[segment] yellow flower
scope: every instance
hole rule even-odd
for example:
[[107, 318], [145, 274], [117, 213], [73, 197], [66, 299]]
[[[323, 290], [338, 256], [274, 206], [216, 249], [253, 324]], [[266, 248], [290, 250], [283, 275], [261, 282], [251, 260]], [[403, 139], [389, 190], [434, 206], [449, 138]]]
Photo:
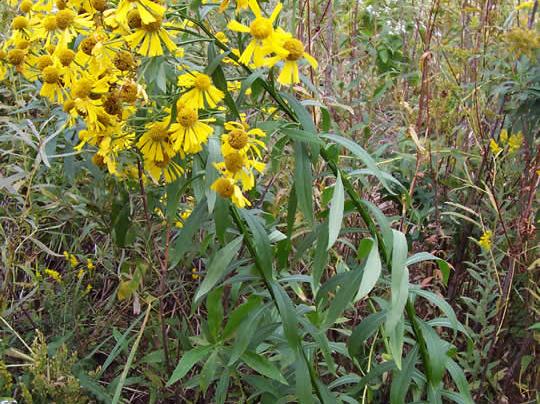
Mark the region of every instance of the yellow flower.
[[241, 190], [235, 183], [233, 179], [225, 177], [220, 177], [211, 185], [211, 189], [215, 191], [219, 195], [223, 198], [227, 199], [231, 199], [234, 204], [240, 208], [244, 208], [245, 206], [249, 206], [252, 204], [244, 196]]
[[486, 230], [482, 235], [479, 240], [478, 242], [481, 247], [486, 250], [490, 250], [492, 245], [492, 235], [493, 235], [491, 230]]
[[89, 271], [91, 271], [95, 269], [95, 265], [94, 265], [92, 260], [89, 258], [88, 257], [86, 266]]
[[60, 42], [69, 43], [80, 34], [84, 34], [90, 31], [95, 27], [91, 17], [88, 13], [78, 14], [74, 11], [68, 8], [57, 11], [55, 16], [57, 33], [56, 35]]
[[186, 104], [198, 109], [203, 108], [207, 105], [211, 108], [214, 108], [224, 97], [224, 93], [218, 89], [213, 85], [211, 77], [205, 74], [194, 71], [178, 76], [178, 84], [180, 87], [189, 88], [189, 90], [182, 95], [180, 99], [181, 103]]
[[61, 79], [62, 73], [62, 68], [57, 65], [51, 65], [46, 67], [42, 70], [41, 77], [43, 83], [40, 91], [40, 95], [47, 98], [50, 102], [55, 103], [53, 102], [64, 103], [64, 89], [62, 85]]
[[142, 23], [147, 24], [160, 20], [163, 16], [165, 12], [165, 7], [157, 3], [150, 0], [120, 0], [120, 1], [116, 10], [116, 19], [124, 25], [128, 23], [128, 13], [132, 10], [136, 9], [138, 12]]
[[63, 282], [61, 276], [59, 272], [55, 270], [47, 268], [47, 269], [44, 270], [45, 274], [50, 277], [55, 281], [59, 283]]
[[511, 135], [508, 140], [509, 150], [510, 154], [511, 153], [515, 152], [521, 148], [524, 138], [522, 133], [521, 131], [519, 132]]
[[158, 122], [152, 123], [146, 125], [147, 131], [142, 135], [137, 144], [137, 146], [141, 151], [145, 158], [145, 159], [160, 162], [175, 155], [168, 129], [168, 117], [166, 120]]
[[502, 144], [505, 144], [508, 140], [508, 133], [506, 129], [502, 129], [500, 133], [500, 135], [499, 139]]
[[234, 152], [238, 152], [251, 155], [252, 157], [256, 156], [260, 159], [262, 157], [260, 149], [266, 149], [265, 144], [259, 138], [265, 137], [267, 135], [262, 130], [257, 128], [249, 129], [249, 124], [230, 121], [225, 123], [224, 127], [227, 132], [221, 136], [222, 145], [221, 149], [224, 156]]
[[197, 268], [193, 267], [191, 271], [191, 276], [193, 280], [197, 280], [199, 277], [198, 273], [197, 272]]
[[491, 138], [489, 146], [493, 154], [495, 155], [499, 154], [502, 150], [502, 149], [493, 138], [492, 140]]
[[85, 287], [85, 292], [86, 294], [90, 293], [90, 292], [93, 288], [94, 287], [90, 284], [87, 284], [86, 289]]
[[[236, 0], [236, 13], [238, 13], [243, 9], [247, 9], [248, 7], [248, 0]], [[222, 0], [222, 1], [219, 8], [219, 12], [222, 13], [226, 10], [229, 5], [230, 1], [231, 0]]]
[[194, 154], [200, 152], [202, 149], [202, 145], [207, 142], [208, 138], [213, 131], [213, 128], [199, 119], [197, 110], [195, 108], [179, 103], [177, 111], [177, 123], [171, 125], [170, 129], [171, 139], [174, 143], [174, 149], [177, 151], [181, 151], [187, 154]]
[[192, 209], [187, 209], [180, 214], [180, 219], [182, 220], [176, 221], [175, 225], [177, 228], [181, 228], [183, 227], [185, 222], [191, 214], [192, 213]]
[[301, 58], [305, 59], [315, 70], [318, 66], [318, 63], [312, 56], [305, 52], [303, 43], [299, 40], [290, 36], [283, 42], [282, 47], [287, 51], [287, 55], [280, 55], [267, 59], [266, 65], [272, 66], [281, 60], [284, 64], [280, 74], [277, 79], [278, 82], [284, 85], [288, 85], [295, 84], [300, 82], [299, 75], [299, 68], [298, 63]]
[[526, 1], [516, 6], [515, 9], [516, 10], [528, 9], [533, 8], [534, 4], [534, 1]]
[[238, 152], [234, 152], [224, 155], [224, 161], [219, 163], [214, 163], [214, 167], [225, 177], [230, 178], [241, 183], [244, 191], [252, 189], [255, 185], [255, 179], [253, 170], [257, 170], [261, 174], [265, 167], [264, 163], [249, 159], [244, 155]]
[[156, 21], [148, 23], [145, 23], [141, 21], [140, 26], [136, 27], [136, 31], [125, 38], [126, 42], [133, 48], [139, 47], [138, 53], [144, 56], [152, 57], [164, 54], [162, 43], [162, 41], [170, 53], [176, 50], [176, 46], [172, 39], [174, 37], [162, 26], [162, 17], [156, 17]]
[[250, 34], [252, 38], [239, 59], [240, 63], [249, 65], [253, 59], [254, 67], [259, 67], [265, 65], [265, 58], [269, 55], [274, 52], [282, 54], [286, 54], [286, 52], [280, 45], [282, 35], [278, 33], [274, 30], [273, 25], [278, 15], [282, 8], [282, 3], [278, 3], [269, 18], [264, 17], [256, 0], [249, 0], [248, 4], [250, 8], [255, 16], [249, 27], [240, 23], [235, 20], [230, 21], [227, 27], [231, 30]]
[[164, 154], [164, 158], [162, 161], [146, 160], [144, 162], [145, 169], [146, 169], [155, 182], [159, 182], [162, 176], [167, 184], [168, 183], [175, 181], [184, 171], [182, 167], [168, 156]]

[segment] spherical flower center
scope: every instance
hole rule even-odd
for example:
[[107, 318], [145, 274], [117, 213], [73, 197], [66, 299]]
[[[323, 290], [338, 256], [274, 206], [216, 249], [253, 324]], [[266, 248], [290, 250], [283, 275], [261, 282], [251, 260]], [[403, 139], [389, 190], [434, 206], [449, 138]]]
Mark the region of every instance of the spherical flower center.
[[121, 117], [122, 115], [122, 106], [119, 98], [117, 94], [115, 93], [111, 93], [105, 100], [103, 105], [106, 112], [110, 115], [116, 115]]
[[192, 127], [197, 121], [198, 119], [198, 115], [196, 110], [191, 108], [185, 107], [179, 110], [177, 115], [177, 119], [178, 121], [183, 127], [188, 128]]
[[244, 130], [240, 129], [233, 129], [233, 130], [229, 132], [229, 137], [228, 142], [231, 147], [237, 150], [241, 150], [242, 149], [247, 145], [248, 141], [248, 136], [246, 132]]
[[81, 50], [87, 55], [91, 56], [92, 55], [92, 51], [96, 45], [97, 44], [97, 40], [92, 36], [88, 37], [81, 41], [80, 46]]
[[86, 98], [90, 96], [92, 91], [93, 85], [93, 81], [89, 79], [83, 78], [78, 81], [75, 84], [72, 90], [73, 96], [76, 98]]
[[56, 15], [56, 21], [57, 27], [61, 29], [65, 29], [69, 27], [73, 22], [75, 19], [76, 15], [72, 10], [68, 9], [61, 9]]
[[24, 61], [25, 56], [25, 52], [23, 50], [17, 49], [13, 49], [8, 52], [7, 57], [8, 62], [13, 65], [17, 66], [21, 65]]
[[233, 195], [234, 191], [234, 185], [232, 181], [226, 178], [221, 177], [223, 178], [220, 178], [216, 181], [215, 186], [216, 191], [221, 197], [225, 198], [229, 198]]
[[48, 55], [41, 55], [37, 60], [36, 64], [39, 70], [42, 71], [47, 67], [53, 65], [53, 61], [51, 57]]
[[119, 97], [123, 100], [129, 103], [134, 103], [137, 99], [137, 95], [138, 93], [136, 84], [131, 82], [127, 82], [122, 85], [122, 86], [119, 91]]
[[6, 51], [5, 51], [1, 49], [0, 50], [0, 60], [1, 60], [5, 59], [7, 55]]
[[63, 111], [67, 113], [69, 113], [75, 106], [75, 102], [71, 99], [69, 99], [65, 101], [63, 105]]
[[304, 52], [304, 46], [302, 42], [297, 39], [293, 38], [289, 38], [291, 39], [286, 40], [283, 46], [289, 53], [287, 57], [287, 60], [291, 61], [295, 61], [299, 59], [303, 56]]
[[30, 42], [28, 40], [24, 39], [20, 39], [16, 41], [15, 45], [17, 49], [22, 49], [22, 50], [26, 49], [30, 46]]
[[60, 10], [62, 10], [66, 8], [67, 7], [66, 0], [56, 0], [56, 7]]
[[272, 33], [273, 29], [271, 21], [269, 19], [262, 17], [258, 17], [251, 23], [250, 27], [250, 31], [251, 35], [257, 39], [262, 40], [268, 38]]
[[105, 0], [91, 0], [91, 4], [97, 11], [102, 12], [106, 10], [107, 6], [107, 1]]
[[53, 84], [58, 82], [60, 78], [60, 76], [59, 72], [57, 68], [53, 66], [47, 66], [43, 71], [42, 73], [44, 82], [46, 83]]
[[20, 5], [20, 9], [22, 12], [27, 13], [32, 9], [33, 4], [31, 0], [23, 0]]
[[134, 60], [130, 52], [124, 51], [120, 51], [122, 52], [117, 53], [115, 57], [114, 62], [115, 67], [122, 71], [127, 71], [131, 69], [134, 65]]
[[142, 29], [148, 32], [156, 32], [160, 30], [162, 21], [160, 17], [155, 17], [156, 19], [156, 21], [146, 24], [143, 23], [142, 25]]
[[141, 17], [139, 12], [137, 9], [133, 9], [128, 12], [127, 17], [128, 26], [132, 29], [137, 29], [141, 27], [142, 23]]
[[225, 166], [227, 170], [233, 173], [236, 173], [242, 169], [244, 160], [241, 154], [237, 152], [227, 154], [228, 155], [224, 156], [224, 160]]
[[16, 30], [20, 30], [25, 29], [29, 26], [29, 22], [27, 18], [23, 16], [18, 16], [14, 18], [12, 22], [12, 28]]
[[149, 129], [148, 134], [152, 141], [156, 142], [160, 142], [166, 140], [168, 137], [167, 125], [162, 123], [160, 123], [153, 126]]
[[104, 167], [105, 165], [104, 157], [103, 156], [96, 153], [95, 153], [92, 158], [92, 163], [98, 167]]
[[48, 16], [43, 19], [43, 27], [48, 31], [53, 31], [57, 28], [57, 24], [56, 17], [54, 16]]
[[199, 74], [196, 78], [194, 82], [195, 89], [196, 88], [200, 90], [208, 90], [212, 84], [211, 80], [209, 76], [205, 74]]
[[58, 57], [63, 66], [68, 66], [71, 64], [75, 57], [75, 52], [70, 49], [63, 49], [59, 51]]

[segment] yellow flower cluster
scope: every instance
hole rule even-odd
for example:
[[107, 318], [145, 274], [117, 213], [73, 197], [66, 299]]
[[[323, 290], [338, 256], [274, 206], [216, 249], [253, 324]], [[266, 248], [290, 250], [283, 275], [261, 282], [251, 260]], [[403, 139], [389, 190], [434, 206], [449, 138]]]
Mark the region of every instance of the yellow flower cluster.
[[248, 191], [255, 186], [255, 179], [254, 172], [262, 173], [265, 167], [264, 163], [259, 160], [262, 158], [261, 149], [265, 149], [265, 143], [258, 138], [265, 137], [266, 134], [261, 130], [257, 128], [251, 129], [245, 121], [239, 122], [230, 121], [225, 123], [224, 127], [227, 133], [223, 134], [221, 138], [222, 143], [221, 148], [224, 162], [214, 163], [215, 168], [220, 172], [221, 176], [212, 184], [211, 188], [224, 198], [230, 198], [234, 204], [241, 208], [252, 205], [248, 199], [244, 197], [243, 192]]
[[313, 68], [317, 68], [317, 61], [304, 50], [304, 46], [302, 42], [280, 28], [275, 29], [274, 24], [282, 8], [282, 3], [278, 3], [271, 14], [268, 18], [264, 16], [256, 0], [249, 0], [248, 5], [254, 16], [249, 25], [245, 25], [236, 20], [229, 21], [228, 28], [233, 31], [249, 34], [251, 39], [239, 58], [239, 62], [245, 65], [252, 65], [257, 68], [262, 66], [271, 67], [282, 61], [283, 66], [277, 80], [282, 84], [287, 85], [300, 82], [298, 62], [304, 58]]
[[[183, 49], [178, 48], [174, 32], [197, 28], [191, 21], [178, 20], [178, 12], [168, 10], [165, 0], [8, 0], [18, 13], [12, 20], [9, 36], [0, 47], [0, 80], [17, 75], [35, 85], [40, 95], [64, 114], [66, 128], [77, 129], [77, 150], [92, 153], [92, 163], [119, 178], [135, 178], [146, 173], [156, 184], [172, 182], [184, 174], [192, 155], [200, 153], [214, 132], [215, 116], [228, 112], [222, 104], [227, 92], [237, 92], [243, 87], [235, 79], [216, 87], [211, 73], [193, 68], [194, 63], [178, 62], [183, 56]], [[299, 83], [299, 61], [304, 60], [316, 69], [317, 61], [305, 51], [303, 43], [275, 24], [283, 5], [279, 2], [269, 17], [262, 12], [256, 0], [236, 0], [236, 19], [228, 23], [229, 30], [249, 34], [251, 38], [243, 50], [231, 49], [230, 58], [222, 57], [224, 63], [238, 67], [238, 63], [258, 68], [278, 66], [282, 69], [277, 80], [284, 85]], [[222, 140], [223, 161], [214, 165], [221, 177], [211, 186], [217, 193], [241, 207], [251, 205], [243, 194], [255, 187], [255, 175], [263, 171], [264, 131], [250, 128], [245, 119], [241, 122], [225, 122]], [[167, 102], [149, 99], [145, 85], [145, 70], [150, 58], [166, 54], [171, 64], [175, 62], [181, 71], [172, 87], [167, 85]], [[224, 32], [217, 32], [216, 38], [222, 45], [230, 41]], [[223, 1], [219, 11], [223, 12], [229, 8], [229, 1]], [[138, 156], [142, 156], [143, 172], [137, 167]], [[246, 26], [241, 22], [244, 18], [250, 23]], [[250, 88], [242, 90], [249, 96]], [[169, 102], [173, 95], [177, 101]], [[68, 254], [67, 259], [76, 258]]]
[[481, 247], [485, 250], [490, 250], [492, 245], [492, 238], [493, 234], [491, 230], [486, 230], [482, 235], [480, 238], [478, 242]]
[[495, 139], [491, 139], [489, 145], [491, 151], [495, 156], [501, 153], [505, 145], [508, 145], [508, 153], [510, 154], [514, 153], [520, 149], [523, 143], [524, 139], [523, 133], [520, 131], [514, 134], [509, 135], [507, 129], [502, 129], [499, 137], [500, 145]]

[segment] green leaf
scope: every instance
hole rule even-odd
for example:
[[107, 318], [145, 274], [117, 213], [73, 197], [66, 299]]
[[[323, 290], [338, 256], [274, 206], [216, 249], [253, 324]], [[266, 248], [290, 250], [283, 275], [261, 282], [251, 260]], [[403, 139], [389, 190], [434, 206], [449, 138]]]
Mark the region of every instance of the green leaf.
[[280, 314], [283, 325], [285, 336], [290, 347], [294, 350], [299, 347], [300, 339], [298, 332], [296, 312], [293, 304], [286, 292], [277, 282], [271, 282], [270, 285], [272, 291]]
[[361, 353], [363, 347], [363, 343], [374, 334], [385, 319], [386, 313], [384, 312], [379, 312], [370, 315], [363, 320], [355, 327], [348, 340], [347, 343], [348, 350], [351, 357], [354, 357]]
[[372, 242], [372, 246], [364, 266], [364, 270], [361, 283], [358, 290], [354, 302], [358, 301], [369, 294], [376, 284], [380, 276], [382, 268], [381, 260], [379, 254], [378, 248], [378, 244], [376, 239], [370, 239]]
[[300, 142], [295, 142], [294, 146], [295, 154], [295, 178], [294, 187], [295, 189], [299, 207], [308, 223], [312, 226], [314, 221], [313, 207], [312, 180], [313, 182], [311, 164], [306, 145]]
[[445, 285], [447, 284], [450, 272], [450, 265], [444, 260], [429, 253], [425, 252], [421, 252], [416, 254], [415, 254], [408, 258], [406, 265], [410, 266], [419, 262], [430, 260], [436, 261], [436, 262], [440, 269], [443, 276], [443, 282]]
[[215, 349], [208, 358], [201, 370], [199, 377], [199, 384], [204, 394], [205, 394], [209, 386], [212, 382], [215, 376], [215, 374], [218, 368], [217, 363], [219, 356], [219, 349]]
[[472, 404], [474, 403], [473, 399], [471, 395], [470, 388], [464, 373], [460, 366], [454, 361], [450, 358], [447, 359], [446, 367], [450, 375], [458, 389], [463, 399], [463, 402], [467, 404]]
[[217, 342], [219, 332], [221, 328], [221, 324], [223, 320], [223, 308], [222, 301], [223, 287], [215, 289], [209, 293], [207, 297], [207, 301], [206, 305], [208, 313], [207, 315], [209, 332], [212, 339], [211, 342]]
[[176, 382], [184, 377], [191, 369], [195, 364], [205, 358], [210, 352], [213, 348], [213, 345], [207, 346], [201, 346], [193, 349], [185, 353], [180, 360], [172, 374], [166, 386], [170, 386]]
[[408, 249], [405, 235], [401, 232], [392, 229], [393, 236], [392, 259], [391, 286], [391, 299], [386, 320], [385, 328], [390, 338], [390, 344], [391, 352], [397, 367], [401, 369], [401, 358], [404, 334], [404, 322], [403, 311], [407, 301], [409, 288], [408, 275], [408, 270], [406, 266], [406, 262]]
[[311, 115], [305, 107], [291, 94], [282, 92], [280, 95], [287, 100], [297, 117], [299, 122], [306, 131], [312, 133], [317, 133], [317, 131]]
[[178, 236], [174, 242], [171, 254], [171, 258], [170, 267], [175, 267], [184, 256], [187, 251], [191, 248], [193, 236], [200, 228], [206, 219], [207, 215], [207, 207], [206, 200], [204, 199], [198, 203], [193, 211], [187, 219]]
[[329, 217], [329, 226], [328, 224], [329, 232], [327, 250], [331, 250], [330, 249], [338, 238], [342, 223], [343, 218], [344, 202], [344, 191], [340, 173], [338, 173], [335, 184], [332, 198], [330, 206]]
[[440, 387], [441, 382], [445, 372], [447, 362], [449, 358], [447, 355], [448, 348], [448, 344], [440, 338], [433, 328], [417, 317], [417, 321], [422, 331], [425, 341], [429, 357], [429, 364], [430, 372], [426, 372], [429, 376], [429, 381], [434, 390], [437, 391]]
[[[368, 152], [359, 145], [353, 141], [344, 137], [334, 134], [325, 134], [320, 136], [329, 139], [341, 145], [346, 148], [362, 161], [371, 171], [377, 178], [390, 194], [394, 195], [395, 193], [389, 185], [385, 176], [382, 171], [378, 167], [375, 161]], [[386, 176], [390, 175], [386, 173]]]
[[302, 404], [309, 404], [314, 403], [312, 392], [312, 386], [309, 373], [309, 370], [301, 352], [297, 352], [297, 358], [295, 362], [296, 395], [299, 403]]
[[270, 280], [273, 278], [272, 261], [273, 263], [272, 246], [265, 229], [256, 216], [254, 216], [252, 212], [245, 210], [239, 210], [242, 216], [248, 225], [253, 236], [253, 239], [258, 258], [258, 261], [262, 267], [263, 273], [266, 280]]
[[223, 339], [227, 339], [231, 337], [235, 332], [239, 326], [255, 308], [259, 307], [262, 301], [260, 297], [255, 295], [250, 295], [247, 301], [239, 306], [230, 314], [227, 322], [223, 331]]
[[247, 348], [251, 341], [253, 336], [257, 330], [257, 325], [260, 319], [260, 316], [267, 311], [267, 306], [262, 306], [257, 310], [249, 315], [246, 321], [242, 322], [238, 329], [237, 337], [234, 343], [232, 351], [228, 362], [228, 366], [232, 366], [241, 356]]
[[279, 382], [284, 384], [288, 384], [278, 368], [275, 367], [273, 363], [266, 358], [253, 352], [246, 351], [241, 357], [245, 364], [254, 370], [262, 375]]
[[315, 294], [318, 289], [321, 277], [327, 265], [329, 256], [326, 248], [328, 244], [329, 233], [328, 224], [327, 222], [320, 224], [317, 228], [317, 237], [316, 248], [314, 254], [312, 277], [313, 287]]
[[405, 403], [406, 394], [409, 389], [413, 373], [418, 356], [418, 345], [415, 345], [404, 359], [402, 369], [394, 371], [392, 381], [390, 393], [390, 404], [400, 404]]
[[339, 283], [339, 289], [334, 297], [326, 314], [326, 318], [324, 324], [326, 328], [332, 326], [345, 309], [351, 304], [354, 297], [358, 290], [362, 278], [363, 272], [359, 267], [346, 273], [341, 279]]
[[292, 140], [295, 141], [308, 143], [320, 145], [325, 145], [325, 142], [318, 137], [316, 133], [310, 132], [296, 128], [283, 127], [279, 130], [286, 135]]
[[230, 376], [229, 371], [226, 367], [223, 371], [221, 376], [218, 382], [216, 387], [215, 398], [215, 404], [224, 404], [227, 397], [227, 395], [229, 384]]
[[459, 323], [452, 307], [448, 304], [444, 298], [442, 298], [434, 293], [429, 291], [417, 288], [412, 288], [411, 293], [418, 295], [428, 300], [439, 308], [448, 318], [454, 330], [459, 330]]
[[200, 298], [207, 294], [227, 272], [227, 267], [238, 252], [242, 243], [243, 237], [239, 236], [216, 253], [208, 266], [206, 275], [195, 295], [194, 302], [198, 302]]

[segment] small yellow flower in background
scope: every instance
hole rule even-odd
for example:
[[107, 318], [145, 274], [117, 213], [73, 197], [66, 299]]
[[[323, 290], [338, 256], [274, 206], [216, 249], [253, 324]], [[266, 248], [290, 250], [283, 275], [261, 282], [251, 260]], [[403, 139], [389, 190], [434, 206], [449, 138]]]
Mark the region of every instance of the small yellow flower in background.
[[510, 154], [511, 153], [515, 152], [520, 149], [524, 140], [524, 137], [521, 131], [519, 132], [511, 135], [508, 140], [509, 150]]
[[533, 8], [534, 4], [534, 1], [526, 1], [516, 6], [515, 9], [516, 10], [528, 9]]
[[491, 230], [486, 230], [482, 235], [480, 238], [478, 242], [481, 247], [485, 250], [490, 250], [492, 245], [492, 238], [493, 234]]
[[138, 12], [141, 22], [145, 24], [149, 24], [156, 21], [163, 16], [165, 12], [165, 8], [161, 5], [150, 0], [120, 0], [116, 12], [116, 19], [123, 24], [128, 24], [129, 17], [129, 13], [134, 10]]
[[198, 273], [197, 272], [197, 268], [193, 267], [191, 271], [191, 276], [193, 280], [197, 280], [199, 277]]
[[78, 260], [76, 256], [66, 251], [64, 251], [63, 254], [66, 260], [70, 263], [71, 267], [75, 267], [79, 264]]
[[204, 108], [206, 105], [211, 108], [215, 108], [218, 103], [224, 98], [224, 93], [213, 85], [211, 77], [203, 73], [193, 71], [180, 75], [178, 78], [178, 86], [189, 89], [189, 90], [182, 95], [179, 102], [186, 105], [199, 109]]
[[499, 139], [502, 144], [505, 144], [508, 140], [508, 133], [507, 129], [502, 129], [500, 133], [500, 135]]
[[50, 277], [55, 281], [59, 283], [60, 283], [63, 281], [59, 272], [55, 270], [47, 268], [44, 271], [45, 274]]
[[181, 220], [179, 220], [175, 222], [175, 226], [178, 228], [183, 228], [185, 222], [191, 214], [192, 213], [192, 209], [187, 209], [181, 213], [180, 216]]
[[489, 146], [492, 153], [495, 155], [499, 154], [502, 150], [502, 149], [493, 138], [492, 140], [491, 138]]
[[266, 136], [265, 132], [257, 128], [249, 129], [249, 125], [245, 122], [241, 123], [233, 121], [229, 121], [224, 124], [224, 127], [227, 132], [221, 136], [222, 146], [222, 153], [224, 156], [234, 152], [238, 152], [250, 155], [253, 159], [254, 155], [258, 158], [262, 158], [261, 149], [265, 151], [266, 147], [263, 141], [259, 139]]
[[88, 294], [93, 288], [94, 287], [90, 284], [87, 284], [86, 288], [85, 289], [85, 293]]
[[125, 37], [126, 42], [133, 48], [138, 48], [138, 53], [144, 56], [153, 57], [163, 55], [164, 53], [162, 42], [170, 53], [175, 52], [177, 48], [175, 43], [173, 42], [174, 36], [166, 29], [166, 25], [162, 24], [162, 20], [161, 17], [156, 17], [156, 21], [148, 23], [141, 22], [138, 24], [134, 24], [135, 32]]
[[80, 268], [77, 274], [77, 278], [80, 279], [84, 276], [85, 272], [83, 268]]
[[89, 257], [87, 260], [86, 266], [89, 271], [91, 271], [95, 269], [95, 265], [94, 265], [92, 260]]

